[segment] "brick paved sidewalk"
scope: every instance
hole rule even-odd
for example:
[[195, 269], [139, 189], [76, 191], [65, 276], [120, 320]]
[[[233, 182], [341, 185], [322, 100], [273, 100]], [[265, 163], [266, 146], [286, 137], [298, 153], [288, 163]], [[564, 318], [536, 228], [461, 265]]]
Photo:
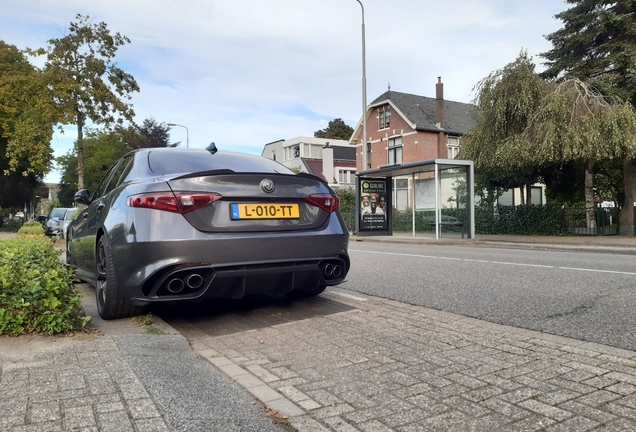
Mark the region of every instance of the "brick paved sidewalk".
[[[2, 375], [0, 382], [0, 431], [51, 431], [137, 431], [160, 432], [169, 430], [144, 387], [123, 357], [113, 339], [107, 336], [79, 340], [50, 337], [33, 337], [33, 355], [0, 360]], [[0, 342], [7, 352], [17, 351], [24, 352], [22, 348], [15, 350], [14, 345], [30, 343], [26, 335], [19, 340], [4, 339]]]
[[217, 337], [198, 336], [190, 341], [194, 349], [261, 399], [292, 416], [292, 424], [300, 431], [494, 431], [603, 431], [636, 430], [636, 352], [481, 321], [454, 314], [377, 298], [339, 289], [331, 289], [322, 296], [356, 307], [351, 311]]

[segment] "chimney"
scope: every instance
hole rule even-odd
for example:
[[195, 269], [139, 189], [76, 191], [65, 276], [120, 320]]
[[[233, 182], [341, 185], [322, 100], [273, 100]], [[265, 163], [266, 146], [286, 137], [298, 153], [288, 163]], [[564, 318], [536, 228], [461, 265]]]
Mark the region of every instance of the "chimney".
[[436, 85], [436, 125], [440, 128], [444, 128], [444, 103], [443, 88], [443, 84], [441, 81], [441, 77], [438, 77], [438, 82]]
[[334, 159], [333, 148], [329, 146], [329, 142], [327, 142], [323, 148], [322, 153], [322, 173], [329, 185], [334, 183]]

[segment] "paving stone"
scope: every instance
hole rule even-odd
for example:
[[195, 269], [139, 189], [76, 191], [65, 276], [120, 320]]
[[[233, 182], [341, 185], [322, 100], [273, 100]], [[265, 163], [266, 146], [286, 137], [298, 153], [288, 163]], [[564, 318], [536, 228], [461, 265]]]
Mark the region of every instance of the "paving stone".
[[518, 404], [520, 407], [544, 416], [553, 419], [557, 421], [562, 421], [572, 416], [570, 412], [544, 403], [537, 400], [532, 399], [530, 400], [523, 401]]
[[125, 411], [113, 411], [115, 412], [103, 413], [98, 414], [99, 426], [99, 432], [134, 432], [134, 427], [130, 419]]
[[595, 421], [585, 417], [580, 416], [576, 416], [565, 421], [551, 426], [545, 429], [546, 432], [583, 432], [593, 430], [600, 424]]
[[59, 402], [55, 401], [49, 401], [51, 402], [37, 403], [31, 404], [30, 411], [30, 422], [37, 423], [57, 421], [61, 421], [61, 413], [60, 406]]
[[80, 406], [78, 407], [69, 407], [64, 410], [63, 419], [64, 428], [71, 430], [80, 428], [96, 426], [96, 420], [91, 406]]
[[547, 417], [541, 416], [535, 414], [524, 418], [513, 423], [511, 423], [506, 426], [506, 430], [518, 432], [528, 432], [541, 431], [550, 426], [556, 423], [556, 421]]
[[339, 416], [334, 417], [326, 418], [322, 420], [326, 425], [330, 427], [333, 431], [338, 432], [360, 432], [360, 430], [349, 423]]

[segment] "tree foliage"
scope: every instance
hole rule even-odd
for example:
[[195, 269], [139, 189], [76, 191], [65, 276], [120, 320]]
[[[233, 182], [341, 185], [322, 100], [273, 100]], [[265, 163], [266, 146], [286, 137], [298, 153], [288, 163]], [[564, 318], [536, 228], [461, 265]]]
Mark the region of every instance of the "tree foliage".
[[131, 124], [126, 128], [120, 127], [116, 129], [122, 136], [124, 140], [131, 149], [161, 147], [167, 147], [170, 143], [170, 133], [171, 128], [164, 123], [159, 123], [152, 117], [144, 120], [141, 125]]
[[604, 95], [612, 95], [636, 103], [636, 16], [636, 0], [567, 0], [573, 7], [555, 16], [564, 22], [564, 27], [546, 37], [553, 45], [552, 49], [541, 55], [546, 59], [547, 69], [541, 74], [546, 78], [577, 78], [585, 81]]
[[461, 156], [475, 161], [476, 170], [512, 187], [516, 181], [532, 182], [542, 177], [550, 178], [553, 171], [568, 164], [577, 165], [585, 169], [585, 191], [586, 207], [594, 207], [594, 166], [599, 163], [607, 164], [636, 156], [636, 112], [630, 104], [621, 102], [618, 98], [602, 96], [578, 79], [571, 79], [558, 83], [550, 83], [543, 80], [534, 72], [534, 65], [523, 52], [516, 61], [493, 73], [478, 84], [477, 107], [481, 117], [477, 126], [466, 134]]
[[349, 126], [340, 118], [336, 118], [328, 123], [327, 128], [314, 132], [314, 137], [319, 138], [337, 139], [344, 140], [349, 140], [354, 132], [353, 128]]
[[525, 130], [532, 116], [536, 113], [549, 89], [547, 85], [535, 72], [535, 65], [523, 50], [515, 61], [492, 73], [477, 84], [475, 88], [476, 94], [475, 102], [480, 118], [476, 126], [464, 135], [460, 158], [474, 160], [476, 172], [481, 176], [480, 182], [490, 188], [501, 188], [506, 189], [526, 186], [536, 182], [539, 177], [538, 167], [531, 163], [513, 166], [510, 159], [514, 159], [515, 163], [526, 159], [523, 154], [502, 155], [501, 150], [505, 143], [513, 140]]
[[140, 90], [133, 76], [118, 67], [114, 61], [115, 56], [119, 48], [130, 42], [128, 38], [118, 33], [112, 35], [105, 22], [93, 23], [88, 16], [78, 14], [75, 22], [70, 23], [67, 34], [59, 38], [48, 40], [49, 48], [27, 51], [33, 55], [46, 55], [47, 60], [43, 72], [57, 107], [59, 122], [63, 124], [76, 124], [78, 131], [77, 149], [78, 165], [78, 188], [84, 188], [84, 159], [83, 130], [87, 121], [108, 126], [114, 123], [121, 123], [122, 119], [130, 119], [135, 115], [132, 106], [121, 99], [130, 99], [133, 92]]
[[[84, 188], [94, 191], [105, 174], [118, 159], [130, 151], [140, 148], [165, 147], [169, 144], [169, 132], [170, 128], [163, 123], [157, 123], [154, 118], [146, 118], [140, 127], [132, 123], [126, 127], [118, 127], [111, 131], [103, 130], [89, 130], [84, 140], [85, 162], [85, 181]], [[72, 205], [74, 193], [78, 190], [77, 178], [77, 169], [78, 163], [76, 150], [56, 159], [62, 173], [59, 188], [58, 197], [64, 205]]]
[[[545, 78], [557, 80], [578, 78], [606, 96], [617, 96], [636, 105], [636, 0], [566, 0], [573, 7], [555, 16], [563, 21], [563, 28], [547, 36], [554, 48], [541, 55], [548, 61], [544, 64], [548, 67], [543, 74]], [[623, 162], [623, 192], [618, 192], [619, 199], [625, 203], [620, 214], [621, 226], [632, 226], [634, 221], [632, 202], [636, 202], [636, 158], [626, 158]]]
[[38, 72], [28, 61], [24, 54], [14, 46], [0, 40], [0, 207], [23, 207], [24, 203], [30, 201], [33, 191], [49, 168], [52, 160], [52, 152], [50, 146], [54, 121], [53, 105], [47, 93], [47, 89]]

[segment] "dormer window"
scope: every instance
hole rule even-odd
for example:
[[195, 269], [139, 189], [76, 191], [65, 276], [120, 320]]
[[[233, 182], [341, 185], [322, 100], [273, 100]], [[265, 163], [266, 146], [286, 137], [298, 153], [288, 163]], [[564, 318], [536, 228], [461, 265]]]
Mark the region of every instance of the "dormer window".
[[379, 130], [389, 128], [390, 124], [390, 112], [388, 108], [382, 108], [379, 110], [378, 117], [378, 128]]

